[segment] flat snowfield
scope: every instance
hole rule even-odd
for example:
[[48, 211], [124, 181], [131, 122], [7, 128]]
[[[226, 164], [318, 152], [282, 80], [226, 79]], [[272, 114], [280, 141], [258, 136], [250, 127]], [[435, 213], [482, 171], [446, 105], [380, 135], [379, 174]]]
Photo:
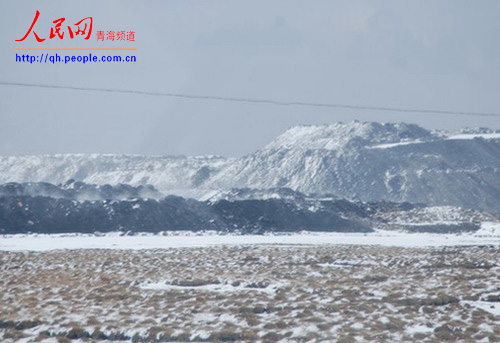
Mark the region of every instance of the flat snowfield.
[[318, 233], [310, 232], [294, 234], [256, 235], [243, 235], [196, 234], [188, 232], [170, 232], [160, 235], [146, 234], [130, 236], [126, 236], [115, 233], [100, 235], [70, 234], [46, 235], [8, 235], [0, 236], [0, 250], [9, 251], [46, 251], [58, 249], [156, 249], [182, 247], [204, 247], [218, 245], [261, 245], [266, 244], [277, 245], [370, 245], [408, 247], [429, 247], [471, 245], [500, 245], [500, 225], [492, 223], [483, 223], [482, 229], [474, 233], [447, 234], [409, 233], [379, 230], [373, 233]]

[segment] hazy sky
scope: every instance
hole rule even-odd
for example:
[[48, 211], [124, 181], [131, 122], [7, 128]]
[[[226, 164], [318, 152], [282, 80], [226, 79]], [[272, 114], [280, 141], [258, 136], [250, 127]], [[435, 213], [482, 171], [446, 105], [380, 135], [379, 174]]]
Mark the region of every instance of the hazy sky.
[[[297, 101], [500, 113], [500, 0], [381, 1], [304, 1], [179, 0], [175, 1], [2, 1], [0, 5], [1, 81], [136, 90]], [[288, 127], [298, 124], [318, 124], [352, 120], [395, 121], [413, 122], [428, 128], [455, 129], [464, 126], [487, 126], [500, 129], [500, 117], [476, 117], [424, 114], [393, 113], [232, 103], [204, 100], [191, 100], [149, 96], [16, 87], [0, 85], [0, 155], [21, 154], [88, 152], [149, 154], [216, 154], [236, 156], [251, 152], [264, 145]], [[103, 64], [32, 64], [15, 62], [15, 47], [136, 47], [137, 63]], [[63, 17], [71, 24], [89, 16], [93, 16], [93, 36], [88, 42], [80, 38], [48, 39], [53, 20]], [[132, 30], [136, 32], [136, 43], [96, 42], [96, 30]], [[47, 41], [38, 44], [32, 34], [24, 42], [14, 42], [26, 34], [37, 9], [41, 14], [33, 30]], [[89, 52], [58, 52], [62, 55], [85, 54]]]

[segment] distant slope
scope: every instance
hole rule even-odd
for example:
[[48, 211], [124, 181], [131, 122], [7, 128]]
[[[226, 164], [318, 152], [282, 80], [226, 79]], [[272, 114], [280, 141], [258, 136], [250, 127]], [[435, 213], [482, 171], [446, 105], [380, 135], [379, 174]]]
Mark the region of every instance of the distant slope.
[[154, 186], [163, 193], [184, 195], [196, 197], [198, 188], [212, 175], [220, 170], [229, 160], [218, 156], [196, 157], [174, 156], [157, 156], [98, 154], [58, 154], [51, 155], [0, 156], [0, 183], [15, 182], [47, 182], [55, 184], [63, 184], [71, 179], [93, 184], [128, 184], [134, 186], [150, 184]]
[[256, 188], [286, 187], [306, 193], [333, 193], [340, 197], [368, 201], [383, 200], [401, 202], [425, 203], [429, 205], [449, 205], [483, 209], [500, 212], [500, 134], [491, 132], [471, 133], [453, 136], [429, 132], [415, 125], [367, 123], [353, 122], [354, 123], [317, 126], [304, 126], [291, 128], [265, 148], [225, 166], [221, 171], [208, 180], [207, 187], [224, 189], [249, 187]]
[[340, 198], [356, 199], [366, 201], [385, 201], [421, 203], [436, 206], [459, 206], [500, 212], [500, 133], [485, 129], [468, 129], [454, 134], [442, 132], [431, 132], [413, 124], [395, 123], [351, 122], [326, 125], [292, 127], [264, 148], [244, 157], [236, 159], [226, 159], [222, 157], [154, 157], [130, 155], [55, 155], [0, 157], [0, 183], [45, 181], [56, 184], [64, 183], [69, 179], [99, 184], [115, 184], [122, 183], [134, 186], [152, 184], [163, 194], [174, 194], [201, 199], [210, 199], [215, 194], [235, 188], [265, 189], [286, 187], [300, 192], [335, 195]]

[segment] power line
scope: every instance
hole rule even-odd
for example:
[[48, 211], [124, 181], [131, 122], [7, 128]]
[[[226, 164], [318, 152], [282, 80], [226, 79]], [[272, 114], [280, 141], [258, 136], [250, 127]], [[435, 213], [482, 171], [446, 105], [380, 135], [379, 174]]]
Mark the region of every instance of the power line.
[[125, 90], [101, 88], [94, 88], [40, 84], [5, 82], [0, 81], [0, 85], [10, 86], [29, 87], [60, 89], [97, 92], [120, 93], [141, 95], [171, 97], [187, 99], [206, 100], [210, 100], [245, 103], [264, 104], [268, 104], [280, 106], [292, 106], [315, 107], [360, 110], [385, 111], [408, 113], [439, 114], [473, 116], [496, 117], [500, 117], [500, 113], [484, 112], [457, 111], [449, 110], [422, 109], [404, 108], [384, 106], [375, 106], [353, 105], [346, 104], [324, 103], [293, 101], [281, 101], [269, 99], [243, 98], [218, 96], [172, 93], [155, 92], [135, 90]]

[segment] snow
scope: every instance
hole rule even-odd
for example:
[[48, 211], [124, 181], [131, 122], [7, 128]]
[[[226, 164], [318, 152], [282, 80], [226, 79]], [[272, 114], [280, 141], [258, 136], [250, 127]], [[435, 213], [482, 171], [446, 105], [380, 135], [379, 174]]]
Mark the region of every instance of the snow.
[[[444, 140], [469, 140], [477, 138], [488, 139], [500, 139], [500, 133], [491, 133], [487, 134], [466, 134], [452, 135], [443, 137]], [[427, 143], [431, 141], [414, 140], [412, 141], [402, 141], [394, 143], [380, 144], [372, 146], [367, 146], [366, 149], [386, 149], [401, 146], [414, 144], [418, 144]]]
[[340, 150], [357, 139], [361, 139], [373, 143], [400, 144], [403, 135], [408, 134], [415, 138], [422, 136], [425, 137], [430, 137], [431, 133], [415, 125], [402, 123], [385, 123], [363, 122], [354, 121], [345, 124], [340, 122], [327, 125], [303, 125], [291, 127], [267, 146], [266, 145], [265, 150], [280, 149], [298, 149], [302, 150], [311, 149]]
[[500, 237], [500, 224], [495, 222], [483, 222], [481, 225], [481, 229], [475, 232], [475, 235], [479, 237], [482, 236], [495, 236]]
[[[470, 140], [478, 138], [487, 139], [500, 139], [500, 133], [490, 133], [486, 134], [464, 134], [452, 135], [443, 137], [443, 140]], [[367, 146], [366, 149], [386, 149], [395, 147], [408, 145], [415, 144], [421, 144], [430, 142], [431, 141], [414, 140], [412, 141], [402, 141], [394, 143], [380, 144], [372, 146]]]
[[56, 154], [49, 155], [0, 156], [0, 183], [15, 182], [49, 182], [55, 184], [64, 183], [70, 179], [81, 181], [92, 184], [114, 184], [124, 183], [135, 186], [151, 184], [164, 193], [192, 196], [197, 194], [193, 189], [193, 179], [197, 178], [199, 172], [207, 168], [211, 171], [217, 171], [232, 160], [217, 156], [194, 157], [178, 156], [155, 156], [100, 154]]
[[381, 144], [372, 146], [368, 146], [365, 148], [370, 149], [384, 149], [391, 148], [399, 146], [414, 144], [418, 144], [425, 143], [425, 141], [422, 141], [417, 140], [413, 141], [405, 141], [393, 143]]
[[[64, 183], [69, 179], [98, 184], [126, 183], [134, 186], [151, 184], [164, 194], [173, 194], [204, 200], [220, 199], [231, 188], [265, 189], [286, 187], [303, 193], [332, 194], [341, 198], [356, 199], [365, 201], [380, 200], [482, 208], [491, 211], [497, 211], [500, 203], [495, 191], [499, 189], [498, 167], [499, 159], [497, 147], [500, 133], [467, 131], [455, 133], [443, 132], [431, 132], [416, 125], [401, 123], [350, 122], [325, 125], [296, 126], [289, 129], [262, 149], [243, 157], [233, 159], [214, 156], [198, 157], [83, 154], [24, 156], [0, 156], [0, 183], [45, 181], [55, 184]], [[471, 175], [475, 183], [491, 185], [492, 190], [477, 186], [471, 193]], [[456, 152], [465, 147], [471, 151], [466, 157]], [[487, 139], [489, 144], [476, 144], [475, 138]], [[268, 196], [279, 197], [279, 192]], [[386, 175], [393, 176], [385, 180]]]
[[[494, 192], [498, 187], [498, 165], [497, 140], [489, 140], [487, 144], [478, 144], [474, 141], [455, 140], [456, 135], [449, 133], [432, 133], [422, 128], [409, 125], [352, 122], [345, 124], [339, 123], [328, 125], [292, 127], [261, 150], [233, 161], [211, 176], [203, 186], [209, 189], [254, 188], [265, 189], [284, 187], [305, 193], [332, 194], [338, 197], [366, 201], [384, 200], [398, 202], [424, 203], [430, 205], [448, 205], [480, 208], [491, 211], [498, 210], [500, 203]], [[471, 174], [477, 184], [491, 184], [492, 192], [477, 186], [472, 193]], [[494, 134], [479, 134], [484, 138], [494, 138]], [[471, 150], [466, 156], [460, 154], [461, 149]], [[387, 172], [392, 178], [386, 179]]]
[[[441, 139], [446, 140], [470, 140], [478, 138], [487, 139], [500, 139], [500, 133], [485, 133], [481, 134], [461, 134], [445, 136]], [[401, 146], [413, 144], [418, 144], [427, 143], [431, 141], [414, 140], [412, 141], [402, 141], [393, 143], [381, 144], [365, 147], [368, 149], [386, 149]]]
[[270, 294], [274, 294], [284, 284], [279, 284], [269, 285], [266, 287], [259, 288], [255, 287], [251, 287], [247, 284], [243, 283], [237, 286], [234, 286], [230, 283], [226, 283], [220, 284], [216, 283], [203, 285], [199, 286], [182, 286], [170, 284], [165, 280], [161, 281], [151, 282], [145, 282], [139, 285], [139, 288], [146, 290], [190, 290], [210, 292], [226, 293], [229, 292], [262, 292]]
[[477, 138], [490, 139], [500, 139], [500, 133], [479, 133], [475, 134], [461, 134], [448, 136], [446, 139], [451, 140], [468, 140]]
[[466, 245], [500, 245], [500, 224], [488, 223], [485, 227], [476, 233], [464, 234], [405, 233], [395, 231], [377, 230], [372, 233], [329, 233], [307, 232], [292, 234], [246, 235], [226, 234], [228, 235], [210, 234], [196, 235], [192, 233], [176, 232], [159, 235], [148, 234], [137, 236], [122, 236], [117, 233], [98, 235], [75, 234], [31, 235], [8, 235], [0, 236], [0, 250], [9, 251], [45, 251], [63, 249], [130, 249], [134, 250], [191, 247], [202, 247], [222, 245], [289, 245], [293, 246], [308, 245], [372, 245], [406, 247], [428, 247]]
[[462, 303], [468, 304], [479, 309], [490, 313], [496, 316], [500, 316], [500, 303], [497, 303], [485, 301], [465, 301]]
[[367, 264], [365, 261], [361, 260], [337, 260], [336, 262], [332, 263], [320, 263], [317, 265], [322, 267], [343, 268], [351, 268], [354, 266], [368, 266], [371, 264]]
[[[470, 339], [474, 341], [486, 335], [495, 337], [499, 317], [492, 312], [499, 304], [465, 300], [480, 294], [482, 300], [498, 294], [498, 248], [486, 246], [406, 249], [391, 247], [304, 245], [299, 243], [292, 247], [280, 245], [203, 247], [192, 249], [55, 251], [43, 253], [1, 253], [3, 285], [0, 300], [15, 322], [38, 317], [43, 324], [21, 331], [28, 341], [40, 341], [40, 331], [63, 335], [76, 326], [90, 334], [99, 328], [106, 334], [123, 333], [130, 338], [126, 342], [147, 340], [149, 336], [166, 341], [185, 341], [187, 337], [207, 339], [222, 332], [233, 334], [256, 334], [240, 341], [280, 341], [329, 342], [344, 337], [346, 341], [377, 342], [381, 340], [390, 342], [409, 341], [440, 341], [438, 328], [444, 325], [451, 327], [454, 341], [459, 341], [460, 334], [473, 327]], [[417, 308], [414, 304], [434, 299], [442, 292], [460, 300], [448, 306]], [[186, 239], [216, 237], [212, 234], [203, 236], [177, 235]], [[351, 264], [349, 268], [327, 269], [336, 264]], [[251, 285], [269, 285], [264, 289], [245, 289]], [[108, 235], [120, 244], [121, 235]], [[265, 336], [270, 333], [277, 335], [275, 340]], [[493, 267], [483, 270], [481, 262]], [[146, 235], [133, 238], [151, 238]], [[0, 342], [4, 340], [0, 329]]]
[[406, 331], [411, 334], [420, 333], [428, 333], [433, 331], [433, 330], [432, 326], [430, 329], [428, 326], [421, 324], [416, 324], [416, 325], [409, 327], [406, 328]]

